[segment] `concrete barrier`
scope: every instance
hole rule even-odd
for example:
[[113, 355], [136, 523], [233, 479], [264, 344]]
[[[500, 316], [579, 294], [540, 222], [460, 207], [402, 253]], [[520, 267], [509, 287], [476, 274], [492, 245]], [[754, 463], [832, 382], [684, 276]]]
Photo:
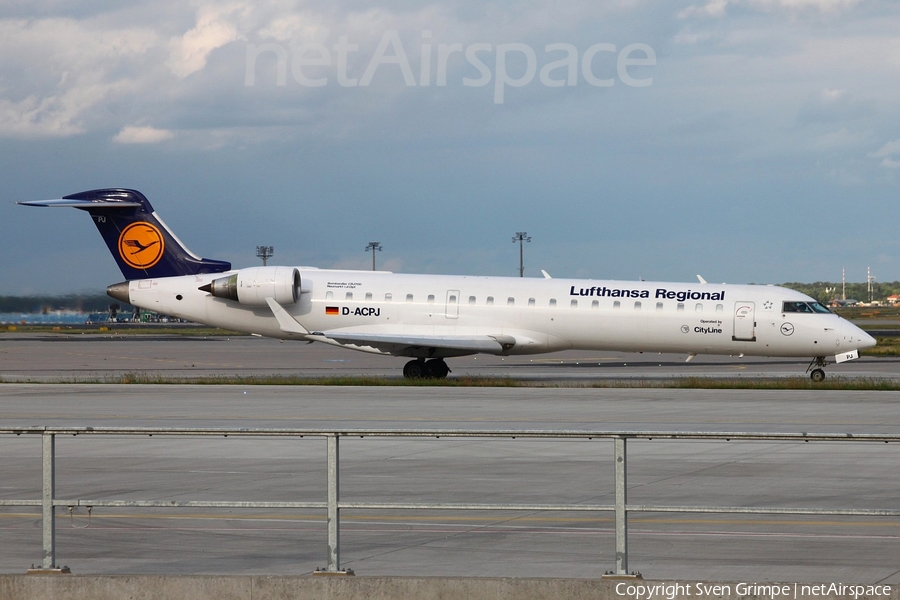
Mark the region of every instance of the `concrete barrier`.
[[727, 582], [673, 582], [634, 580], [487, 578], [405, 577], [227, 576], [166, 576], [0, 575], [0, 600], [349, 600], [584, 600], [735, 600], [752, 598], [758, 600], [840, 599], [845, 600], [900, 600], [897, 585], [883, 586], [848, 584], [823, 584]]

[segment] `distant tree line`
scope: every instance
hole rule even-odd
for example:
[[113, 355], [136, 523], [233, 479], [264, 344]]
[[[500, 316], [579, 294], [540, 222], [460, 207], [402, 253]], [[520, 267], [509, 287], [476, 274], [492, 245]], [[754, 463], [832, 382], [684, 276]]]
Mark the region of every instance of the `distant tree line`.
[[38, 295], [32, 296], [0, 296], [0, 313], [45, 313], [60, 310], [76, 310], [89, 313], [94, 312], [107, 312], [111, 304], [121, 304], [121, 309], [130, 310], [129, 305], [124, 305], [104, 294], [67, 294], [69, 295], [51, 296]]
[[[823, 303], [828, 303], [835, 299], [842, 299], [842, 284], [829, 282], [801, 283], [792, 282], [781, 284], [785, 287], [804, 293]], [[872, 282], [872, 300], [877, 301], [882, 301], [890, 295], [900, 295], [900, 281], [892, 282]], [[858, 300], [862, 302], [869, 302], [868, 283], [846, 283], [846, 298]]]

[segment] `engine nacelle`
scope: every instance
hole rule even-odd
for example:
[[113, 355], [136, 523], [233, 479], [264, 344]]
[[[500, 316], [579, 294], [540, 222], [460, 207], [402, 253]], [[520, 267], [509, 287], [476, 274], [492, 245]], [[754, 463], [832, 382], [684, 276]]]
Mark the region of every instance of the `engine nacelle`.
[[267, 306], [266, 298], [272, 298], [280, 304], [293, 304], [297, 302], [300, 293], [301, 279], [299, 271], [295, 268], [275, 266], [276, 267], [255, 267], [242, 269], [231, 275], [213, 280], [212, 282], [199, 288], [215, 297], [236, 301], [243, 305], [254, 306]]

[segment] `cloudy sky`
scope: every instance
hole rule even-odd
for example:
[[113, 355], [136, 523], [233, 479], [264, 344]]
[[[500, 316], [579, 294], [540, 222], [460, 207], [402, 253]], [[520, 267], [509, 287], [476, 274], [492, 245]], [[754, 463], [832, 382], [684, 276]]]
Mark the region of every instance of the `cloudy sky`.
[[900, 117], [900, 3], [888, 0], [566, 0], [433, 0], [250, 1], [8, 0], [0, 5], [0, 294], [95, 291], [123, 279], [87, 215], [75, 210], [16, 207], [15, 200], [47, 199], [99, 187], [130, 187], [143, 191], [173, 230], [198, 255], [232, 261], [236, 267], [256, 265], [255, 245], [273, 245], [277, 264], [370, 269], [366, 243], [380, 240], [379, 266], [399, 272], [517, 275], [516, 231], [527, 231], [526, 276], [602, 278], [723, 281], [756, 283], [829, 280], [865, 281], [867, 266], [880, 281], [900, 280]]

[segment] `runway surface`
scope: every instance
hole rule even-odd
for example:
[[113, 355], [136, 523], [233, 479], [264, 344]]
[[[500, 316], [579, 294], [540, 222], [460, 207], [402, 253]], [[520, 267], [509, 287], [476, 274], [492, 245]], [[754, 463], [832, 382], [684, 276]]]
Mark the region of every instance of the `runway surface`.
[[[336, 348], [322, 344], [310, 344], [247, 336], [230, 337], [210, 336], [85, 334], [81, 335], [27, 334], [10, 332], [0, 335], [0, 380], [7, 382], [94, 381], [117, 378], [127, 374], [148, 374], [166, 378], [197, 378], [219, 376], [254, 376], [277, 375], [309, 377], [358, 375], [401, 378], [402, 368], [408, 359], [382, 356]], [[711, 377], [744, 378], [805, 376], [809, 360], [801, 359], [714, 356], [701, 355], [687, 363], [686, 355], [567, 351], [547, 355], [504, 357], [482, 355], [447, 359], [453, 376], [499, 377], [536, 381], [592, 382], [613, 379], [670, 379], [680, 377]], [[830, 366], [825, 370], [830, 377], [900, 378], [900, 357], [863, 359]]]
[[[379, 387], [33, 384], [0, 384], [0, 427], [54, 425], [99, 426], [542, 429], [900, 433], [899, 392], [736, 391], [558, 388], [413, 388]], [[653, 441], [629, 442], [629, 502], [636, 504], [900, 509], [900, 444]], [[900, 520], [894, 518], [763, 516], [634, 513], [630, 517], [630, 568], [649, 578], [766, 581], [900, 582]], [[615, 566], [611, 513], [485, 513], [356, 510], [342, 513], [342, 564], [362, 575], [414, 575], [597, 577]], [[613, 497], [613, 458], [611, 441], [343, 439], [341, 449], [342, 501], [611, 504]], [[90, 516], [83, 507], [58, 516], [58, 560], [78, 573], [309, 573], [326, 562], [324, 510], [95, 509]], [[320, 439], [79, 438], [59, 437], [57, 497], [101, 499], [323, 501], [325, 493], [325, 442]], [[247, 338], [205, 340], [17, 341], [0, 337], [0, 377], [75, 380], [90, 373], [284, 373], [296, 359], [301, 371], [333, 374], [361, 368], [392, 374], [402, 361], [300, 345], [291, 345]], [[517, 377], [582, 379], [593, 375], [679, 377], [684, 369], [751, 376], [795, 374], [800, 362], [723, 360], [687, 366], [643, 359], [638, 368], [624, 355], [586, 367], [582, 356], [564, 357], [560, 367], [549, 362], [451, 366], [456, 371], [515, 373]], [[0, 498], [40, 497], [40, 440], [31, 437], [0, 436]], [[30, 508], [0, 509], [0, 571], [16, 573], [41, 560], [39, 510]], [[890, 373], [893, 363], [870, 359], [835, 367], [830, 374]]]

